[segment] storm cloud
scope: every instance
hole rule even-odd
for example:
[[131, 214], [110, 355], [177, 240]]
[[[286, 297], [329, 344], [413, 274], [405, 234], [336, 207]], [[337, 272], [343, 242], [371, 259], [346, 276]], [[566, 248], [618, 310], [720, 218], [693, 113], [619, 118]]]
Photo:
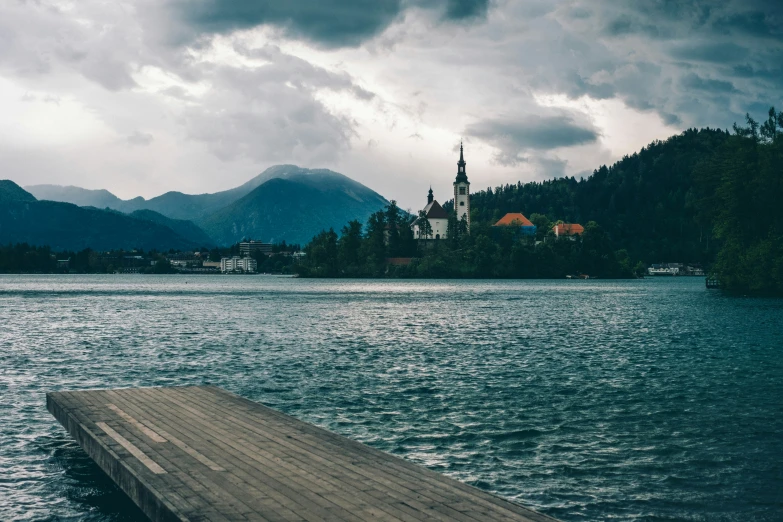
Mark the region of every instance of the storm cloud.
[[575, 123], [571, 117], [564, 115], [555, 116], [534, 116], [511, 118], [487, 119], [468, 125], [465, 130], [465, 134], [488, 142], [499, 151], [495, 159], [500, 163], [506, 165], [515, 165], [526, 160], [524, 153], [531, 151], [543, 151], [586, 144], [596, 141], [599, 135], [595, 129]]
[[61, 183], [113, 189], [129, 197], [169, 190], [208, 191], [231, 187], [271, 164], [284, 162], [339, 170], [403, 202], [428, 184], [452, 178], [453, 148], [464, 136], [472, 174], [483, 184], [583, 173], [688, 127], [729, 127], [749, 112], [762, 118], [770, 105], [783, 106], [783, 3], [758, 0], [705, 0], [617, 2], [610, 0], [405, 0], [290, 0], [286, 1], [144, 0], [125, 2], [36, 0], [0, 3], [0, 110], [0, 168], [22, 184]]
[[275, 26], [291, 38], [301, 38], [325, 47], [357, 46], [380, 33], [395, 21], [401, 18], [405, 10], [412, 7], [420, 7], [442, 11], [444, 20], [463, 20], [486, 15], [489, 0], [426, 0], [414, 1], [392, 0], [374, 0], [370, 2], [363, 0], [233, 0], [228, 2], [221, 0], [178, 0], [172, 4], [174, 11], [198, 33], [223, 33], [265, 25]]

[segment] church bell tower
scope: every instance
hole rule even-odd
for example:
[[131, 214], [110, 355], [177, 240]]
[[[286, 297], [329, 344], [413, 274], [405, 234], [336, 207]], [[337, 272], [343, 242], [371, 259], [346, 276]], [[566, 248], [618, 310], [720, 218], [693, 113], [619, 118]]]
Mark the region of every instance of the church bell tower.
[[465, 168], [466, 164], [463, 152], [463, 146], [461, 142], [460, 147], [460, 157], [457, 164], [458, 170], [454, 185], [454, 208], [457, 220], [459, 221], [465, 218], [467, 222], [468, 233], [470, 230], [470, 184], [467, 177]]

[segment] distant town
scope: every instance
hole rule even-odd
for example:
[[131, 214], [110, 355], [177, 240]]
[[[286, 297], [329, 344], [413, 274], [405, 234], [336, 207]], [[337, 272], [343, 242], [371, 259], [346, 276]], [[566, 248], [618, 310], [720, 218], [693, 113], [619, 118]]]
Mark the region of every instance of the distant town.
[[164, 274], [171, 273], [194, 274], [294, 274], [294, 266], [306, 255], [298, 245], [276, 244], [250, 240], [238, 243], [227, 248], [217, 248], [188, 251], [171, 250], [167, 252], [145, 251], [140, 249], [101, 251], [87, 249], [77, 252], [54, 252], [48, 247], [39, 247], [22, 244], [0, 246], [0, 273], [105, 273], [128, 274]]
[[158, 263], [167, 264], [166, 271], [173, 273], [206, 274], [223, 274], [292, 273], [291, 267], [306, 255], [296, 246], [281, 245], [252, 240], [247, 240], [230, 247], [227, 252], [216, 249], [208, 251], [193, 251], [168, 253], [161, 256], [126, 255], [122, 256], [122, 266], [115, 270], [120, 273], [150, 273]]

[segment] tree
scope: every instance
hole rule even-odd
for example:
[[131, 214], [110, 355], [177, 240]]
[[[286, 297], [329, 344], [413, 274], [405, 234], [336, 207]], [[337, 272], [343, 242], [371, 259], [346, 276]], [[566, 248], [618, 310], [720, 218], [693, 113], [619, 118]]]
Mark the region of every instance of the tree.
[[366, 227], [366, 241], [363, 242], [362, 249], [362, 256], [365, 265], [365, 269], [369, 275], [377, 276], [384, 272], [386, 255], [386, 246], [385, 242], [386, 226], [386, 213], [381, 210], [371, 215], [368, 220]]
[[778, 129], [783, 130], [783, 112], [779, 113], [776, 112], [774, 107], [770, 107], [768, 114], [768, 119], [760, 126], [760, 135], [763, 141], [768, 143], [773, 142], [780, 137], [781, 133]]
[[333, 229], [329, 229], [329, 231], [323, 231], [314, 237], [312, 241], [305, 247], [306, 256], [308, 260], [311, 270], [311, 275], [319, 277], [336, 277], [338, 274], [338, 259], [337, 236]]
[[418, 224], [419, 230], [419, 237], [426, 239], [431, 239], [433, 234], [433, 230], [425, 211], [420, 209], [419, 214]]
[[401, 212], [395, 200], [391, 200], [389, 204], [387, 205], [385, 213], [386, 228], [385, 235], [385, 241], [387, 245], [388, 257], [397, 257], [400, 253], [400, 240]]
[[747, 117], [747, 127], [735, 126], [735, 133], [713, 157], [704, 169], [714, 169], [714, 176], [703, 176], [715, 184], [713, 203], [716, 209], [713, 214], [715, 234], [722, 244], [712, 271], [727, 291], [734, 293], [769, 295], [783, 295], [783, 216], [780, 211], [780, 203], [783, 199], [783, 142], [777, 129], [782, 117], [771, 107], [768, 120], [762, 126], [760, 136], [754, 135], [754, 121]]
[[[607, 233], [595, 221], [591, 221], [586, 224], [582, 239], [582, 245], [580, 263], [580, 268], [582, 272], [591, 276], [595, 276], [603, 278], [611, 277], [615, 274], [623, 273], [616, 259], [612, 245]], [[627, 250], [625, 254], [627, 257]]]
[[400, 233], [400, 251], [399, 253], [400, 257], [413, 257], [416, 253], [417, 247], [417, 243], [414, 237], [412, 227], [406, 222], [401, 224]]
[[[172, 273], [173, 271], [170, 261], [161, 255], [156, 261], [153, 267], [152, 273], [157, 274], [165, 274]], [[113, 267], [110, 265], [108, 270], [113, 270]]]
[[551, 231], [553, 224], [545, 214], [532, 213], [529, 218], [532, 223], [536, 226], [536, 240], [543, 240]]
[[360, 251], [362, 240], [362, 224], [356, 220], [351, 220], [342, 230], [342, 234], [338, 242], [338, 257], [340, 266], [346, 273], [356, 275], [359, 273], [360, 259]]

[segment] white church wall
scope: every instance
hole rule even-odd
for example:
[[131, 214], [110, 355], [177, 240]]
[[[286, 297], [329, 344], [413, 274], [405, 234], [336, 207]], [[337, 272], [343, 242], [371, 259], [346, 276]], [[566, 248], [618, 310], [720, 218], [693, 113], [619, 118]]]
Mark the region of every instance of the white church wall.
[[[434, 239], [439, 237], [439, 239], [446, 239], [448, 236], [448, 219], [430, 218], [429, 220], [432, 231], [432, 236], [428, 239]], [[421, 238], [420, 233], [420, 227], [416, 223], [413, 227], [414, 238], [418, 239]]]
[[429, 219], [431, 225], [433, 233], [432, 237], [435, 238], [446, 239], [448, 232], [448, 219], [434, 218]]

